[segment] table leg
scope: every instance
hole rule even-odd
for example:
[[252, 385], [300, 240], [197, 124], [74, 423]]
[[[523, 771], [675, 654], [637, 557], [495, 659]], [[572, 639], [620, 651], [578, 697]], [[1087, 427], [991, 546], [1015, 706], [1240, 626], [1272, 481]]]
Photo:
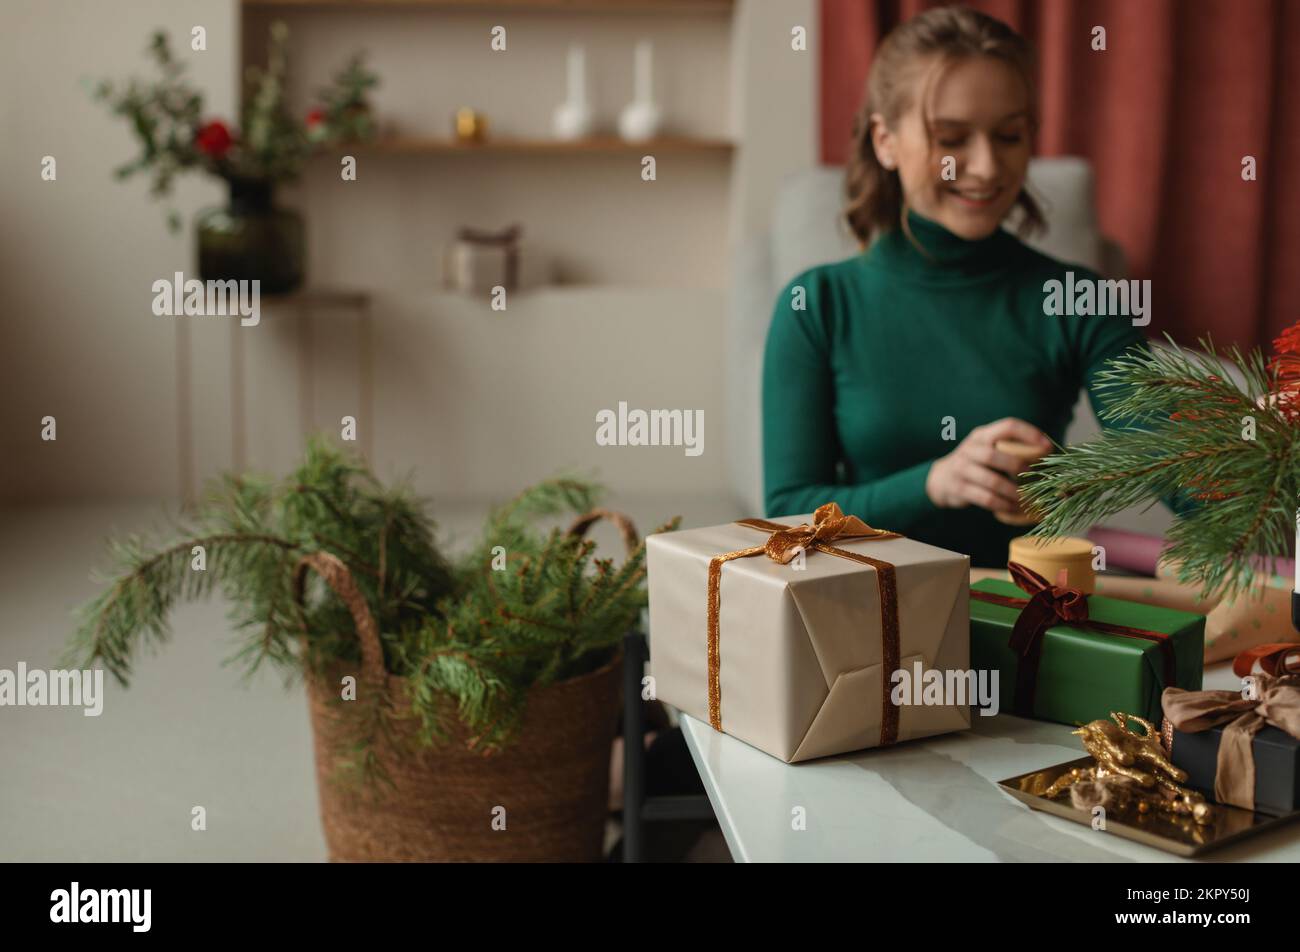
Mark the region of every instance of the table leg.
[[178, 477], [181, 502], [186, 509], [192, 507], [195, 501], [193, 437], [192, 430], [192, 381], [191, 376], [190, 329], [188, 320], [177, 317], [174, 321], [175, 333], [176, 402]]
[[358, 425], [361, 431], [362, 454], [368, 462], [373, 463], [374, 431], [375, 424], [374, 413], [373, 334], [373, 326], [369, 300], [360, 306], [358, 325], [359, 389], [360, 408]]
[[313, 331], [309, 312], [306, 304], [300, 303], [298, 307], [299, 365], [298, 369], [299, 395], [298, 393], [300, 435], [304, 443], [314, 429], [314, 386]]
[[243, 472], [246, 466], [247, 446], [246, 423], [246, 379], [244, 346], [241, 332], [242, 328], [240, 321], [232, 321], [230, 398], [231, 406], [232, 468], [237, 472]]

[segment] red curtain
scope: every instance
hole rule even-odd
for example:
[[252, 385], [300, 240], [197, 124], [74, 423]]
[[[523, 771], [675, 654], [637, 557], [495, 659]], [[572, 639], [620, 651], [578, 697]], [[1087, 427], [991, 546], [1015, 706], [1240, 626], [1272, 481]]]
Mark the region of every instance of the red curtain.
[[[1037, 154], [1085, 156], [1096, 174], [1098, 212], [1102, 231], [1125, 247], [1131, 277], [1151, 279], [1154, 310], [1149, 332], [1191, 344], [1209, 332], [1217, 344], [1266, 345], [1281, 329], [1300, 320], [1300, 0], [977, 0], [967, 5], [1004, 20], [1037, 45], [1040, 124]], [[821, 156], [826, 164], [845, 162], [851, 118], [861, 99], [873, 49], [893, 26], [928, 8], [943, 5], [939, 0], [821, 0]], [[1257, 159], [1257, 181], [1243, 181], [1242, 162], [1247, 155]], [[1106, 51], [1092, 50], [1093, 27], [1106, 27]]]

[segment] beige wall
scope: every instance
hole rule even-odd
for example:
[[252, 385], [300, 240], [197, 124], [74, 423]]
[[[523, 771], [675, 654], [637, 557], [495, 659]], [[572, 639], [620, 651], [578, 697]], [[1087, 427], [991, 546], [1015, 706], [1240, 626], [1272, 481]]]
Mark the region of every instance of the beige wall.
[[[449, 105], [475, 92], [501, 133], [542, 134], [559, 85], [526, 82], [563, 56], [567, 22], [582, 30], [603, 81], [595, 99], [609, 122], [626, 96], [628, 49], [639, 35], [652, 35], [660, 49], [662, 97], [682, 131], [739, 137], [735, 159], [693, 157], [661, 163], [658, 183], [618, 182], [626, 159], [536, 160], [420, 156], [363, 158], [358, 182], [343, 184], [320, 159], [289, 200], [308, 209], [313, 281], [367, 286], [376, 292], [374, 448], [381, 472], [416, 470], [416, 486], [445, 496], [499, 495], [561, 468], [596, 474], [623, 493], [709, 494], [724, 488], [723, 322], [731, 243], [764, 227], [772, 191], [781, 176], [812, 161], [815, 36], [811, 1], [740, 0], [729, 40], [714, 17], [659, 23], [636, 17], [506, 20], [514, 59], [501, 66], [501, 87], [465, 85], [475, 23], [454, 14], [420, 46], [414, 12], [352, 23], [342, 39], [313, 19], [294, 34], [304, 40], [295, 83], [313, 88], [352, 43], [368, 48], [387, 85], [379, 105], [413, 133], [436, 134]], [[3, 66], [7, 90], [0, 161], [6, 182], [0, 276], [9, 290], [0, 360], [8, 387], [1, 447], [5, 497], [18, 502], [173, 496], [178, 492], [175, 323], [149, 313], [152, 280], [190, 267], [190, 232], [169, 236], [142, 183], [114, 184], [110, 170], [133, 150], [127, 130], [78, 88], [80, 76], [144, 74], [141, 52], [150, 28], [163, 25], [179, 42], [197, 22], [207, 27], [209, 52], [190, 57], [215, 112], [229, 115], [234, 102], [236, 8], [229, 0], [114, 3], [22, 0], [0, 7], [0, 32], [22, 38]], [[435, 252], [457, 224], [499, 225], [518, 218], [573, 284], [512, 297], [506, 314], [436, 289]], [[239, 330], [247, 359], [248, 461], [273, 468], [286, 464], [299, 440], [298, 339], [290, 321], [268, 309], [263, 326]], [[192, 318], [195, 460], [201, 475], [231, 465], [234, 451], [230, 406], [231, 327]], [[705, 456], [689, 459], [677, 448], [600, 448], [594, 443], [595, 411], [624, 401], [637, 406], [704, 410]], [[360, 401], [351, 322], [337, 316], [316, 325], [312, 416], [329, 426]], [[176, 204], [188, 213], [222, 198], [217, 185], [192, 179], [181, 186]], [[797, 55], [788, 51], [791, 24], [809, 24], [811, 51]], [[58, 417], [58, 442], [41, 443], [38, 422], [46, 413]], [[45, 153], [58, 158], [58, 182], [41, 182], [38, 163]]]
[[[177, 39], [197, 23], [206, 26], [209, 52], [193, 57], [193, 79], [209, 92], [214, 109], [228, 111], [233, 103], [235, 5], [229, 0], [136, 0], [130, 4], [89, 0], [15, 0], [0, 5], [0, 31], [6, 41], [0, 172], [6, 185], [0, 192], [0, 276], [5, 288], [2, 353], [5, 393], [0, 448], [10, 497], [23, 501], [169, 494], [175, 491], [174, 327], [150, 314], [150, 284], [158, 276], [189, 267], [189, 235], [173, 237], [166, 230], [162, 211], [147, 201], [144, 181], [115, 184], [110, 172], [134, 151], [125, 125], [92, 101], [81, 85], [83, 79], [143, 72], [143, 51], [152, 27], [164, 27]], [[178, 189], [177, 206], [189, 212], [218, 199], [222, 192], [214, 185], [189, 179]], [[59, 438], [53, 444], [40, 441], [40, 419], [47, 414], [57, 417]], [[57, 181], [41, 181], [40, 161], [47, 153], [57, 160]]]
[[[737, 5], [736, 28], [733, 34], [734, 87], [738, 90], [736, 125], [744, 145], [736, 156], [734, 201], [732, 206], [733, 238], [740, 241], [767, 230], [773, 198], [785, 176], [806, 169], [817, 162], [817, 69], [820, 29], [814, 0], [743, 0]], [[803, 26], [807, 31], [807, 51], [797, 52], [792, 49], [792, 27]]]

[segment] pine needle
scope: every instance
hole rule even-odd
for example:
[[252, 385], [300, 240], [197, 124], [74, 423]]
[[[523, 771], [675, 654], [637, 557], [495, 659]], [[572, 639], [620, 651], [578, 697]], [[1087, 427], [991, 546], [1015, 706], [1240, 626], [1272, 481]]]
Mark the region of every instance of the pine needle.
[[[1025, 481], [1024, 497], [1028, 505], [1046, 515], [1031, 534], [1041, 536], [1076, 534], [1131, 506], [1164, 498], [1176, 500], [1176, 520], [1168, 536], [1171, 544], [1162, 559], [1177, 566], [1179, 581], [1200, 584], [1203, 596], [1237, 594], [1252, 585], [1256, 571], [1251, 557], [1283, 556], [1291, 547], [1300, 492], [1300, 428], [1272, 405], [1270, 395], [1277, 392], [1277, 380], [1258, 349], [1244, 355], [1236, 346], [1220, 353], [1208, 339], [1200, 342], [1206, 353], [1160, 348], [1138, 349], [1112, 361], [1099, 378], [1105, 407], [1101, 417], [1115, 427], [1038, 462]], [[1224, 360], [1234, 363], [1245, 381], [1238, 386]]]

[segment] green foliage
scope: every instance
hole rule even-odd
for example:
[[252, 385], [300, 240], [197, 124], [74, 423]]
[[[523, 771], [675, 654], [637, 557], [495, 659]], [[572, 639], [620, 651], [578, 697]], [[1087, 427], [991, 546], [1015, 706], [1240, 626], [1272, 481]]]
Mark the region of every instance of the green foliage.
[[[293, 671], [303, 665], [311, 671], [330, 661], [358, 661], [360, 654], [349, 609], [315, 576], [309, 574], [301, 606], [293, 597], [294, 568], [306, 553], [326, 550], [345, 563], [369, 605], [384, 639], [387, 668], [396, 673], [393, 642], [421, 625], [453, 585], [453, 572], [434, 545], [433, 527], [419, 503], [404, 487], [383, 488], [356, 458], [319, 439], [313, 439], [299, 468], [279, 484], [261, 478], [226, 476], [212, 483], [192, 516], [176, 524], [172, 539], [158, 545], [134, 536], [110, 545], [114, 569], [107, 589], [82, 610], [82, 620], [67, 661], [74, 668], [100, 663], [124, 684], [130, 676], [132, 659], [143, 644], [159, 644], [169, 637], [168, 617], [177, 601], [201, 598], [217, 589], [231, 602], [231, 618], [243, 639], [236, 656], [251, 672], [267, 659]], [[192, 569], [194, 546], [206, 549], [206, 571]]]
[[318, 94], [322, 121], [309, 135], [316, 141], [352, 142], [367, 141], [374, 138], [377, 130], [368, 98], [369, 92], [379, 84], [379, 77], [366, 67], [363, 54], [355, 54], [334, 77], [331, 85], [320, 90]]
[[[310, 135], [305, 121], [290, 114], [285, 95], [289, 72], [287, 51], [288, 29], [282, 21], [271, 24], [266, 66], [250, 66], [245, 77], [239, 128], [229, 130], [230, 141], [201, 148], [199, 136], [205, 126], [225, 125], [205, 115], [203, 94], [186, 77], [186, 63], [173, 55], [167, 35], [160, 30], [152, 34], [147, 52], [159, 75], [150, 81], [131, 79], [123, 83], [103, 79], [92, 87], [92, 95], [130, 123], [141, 153], [114, 171], [120, 180], [145, 172], [151, 179], [150, 192], [156, 198], [170, 195], [177, 174], [197, 168], [229, 181], [280, 183], [297, 179], [314, 147], [370, 135], [374, 128], [368, 110], [363, 110], [365, 92], [379, 82], [376, 76], [364, 68], [360, 55], [354, 56], [321, 93], [328, 116], [335, 118], [313, 129]], [[179, 216], [171, 209], [167, 220], [173, 232], [179, 228]]]
[[[594, 543], [560, 531], [541, 532], [535, 521], [588, 512], [596, 502], [597, 488], [577, 480], [555, 479], [529, 489], [491, 515], [481, 542], [454, 568], [444, 561], [434, 544], [433, 528], [419, 503], [405, 488], [383, 488], [356, 458], [319, 439], [310, 442], [303, 464], [284, 481], [230, 475], [212, 484], [194, 514], [161, 543], [133, 537], [111, 544], [114, 568], [104, 592], [86, 606], [64, 664], [78, 669], [100, 664], [125, 684], [138, 651], [169, 639], [168, 617], [177, 602], [220, 592], [231, 604], [231, 618], [243, 638], [236, 657], [251, 671], [267, 660], [291, 672], [318, 672], [337, 662], [359, 663], [359, 645], [350, 611], [317, 576], [309, 573], [301, 605], [294, 596], [294, 569], [308, 553], [328, 552], [345, 562], [379, 627], [388, 672], [407, 679], [412, 710], [396, 710], [393, 697], [378, 698], [358, 712], [354, 764], [370, 777], [376, 775], [375, 741], [384, 732], [392, 738], [392, 717], [417, 715], [425, 743], [449, 737], [457, 720], [469, 730], [476, 748], [490, 750], [508, 743], [519, 724], [529, 690], [596, 670], [617, 654], [623, 633], [636, 624], [645, 602], [644, 543], [621, 564], [594, 557]], [[192, 568], [194, 546], [206, 548], [207, 571]]]
[[[1165, 561], [1179, 565], [1179, 580], [1201, 584], [1203, 593], [1236, 594], [1250, 585], [1255, 574], [1249, 556], [1284, 555], [1292, 542], [1300, 488], [1300, 428], [1272, 404], [1278, 383], [1258, 349], [1245, 356], [1235, 347], [1220, 354], [1209, 340], [1200, 342], [1207, 354], [1191, 353], [1175, 347], [1171, 350], [1155, 348], [1136, 349], [1110, 362], [1100, 379], [1106, 405], [1101, 417], [1120, 426], [1040, 461], [1027, 480], [1023, 496], [1030, 505], [1046, 514], [1033, 535], [1075, 534], [1130, 506], [1169, 495], [1190, 498], [1192, 503], [1176, 516]], [[1241, 388], [1232, 380], [1225, 358], [1235, 363], [1245, 378]], [[1248, 417], [1255, 422], [1254, 440], [1244, 437]]]
[[[412, 657], [419, 657], [409, 681], [413, 703], [430, 737], [446, 737], [455, 718], [470, 729], [475, 747], [488, 750], [507, 744], [522, 718], [527, 688], [555, 683], [597, 670], [617, 654], [623, 634], [637, 623], [646, 600], [644, 541], [619, 566], [610, 558], [594, 558], [595, 543], [556, 529], [544, 533], [532, 526], [536, 519], [588, 512], [596, 504], [596, 488], [577, 480], [555, 479], [533, 487], [493, 513], [480, 543], [459, 566], [457, 591], [424, 626]], [[656, 531], [669, 531], [678, 525], [675, 520]]]
[[95, 99], [107, 103], [112, 113], [127, 119], [140, 147], [140, 154], [114, 171], [117, 179], [125, 179], [142, 172], [150, 173], [150, 193], [156, 197], [169, 194], [175, 177], [180, 172], [203, 164], [204, 158], [194, 145], [195, 133], [202, 119], [203, 95], [185, 79], [185, 65], [173, 56], [165, 33], [158, 31], [151, 36], [147, 54], [157, 66], [160, 77], [153, 81], [131, 79], [124, 83], [102, 80], [94, 86], [92, 92]]
[[304, 124], [289, 114], [285, 98], [285, 89], [288, 79], [288, 60], [286, 50], [288, 30], [283, 22], [277, 21], [271, 25], [266, 67], [250, 66], [246, 73], [241, 122], [242, 134], [230, 160], [229, 177], [276, 182], [291, 181], [299, 176], [310, 151]]

